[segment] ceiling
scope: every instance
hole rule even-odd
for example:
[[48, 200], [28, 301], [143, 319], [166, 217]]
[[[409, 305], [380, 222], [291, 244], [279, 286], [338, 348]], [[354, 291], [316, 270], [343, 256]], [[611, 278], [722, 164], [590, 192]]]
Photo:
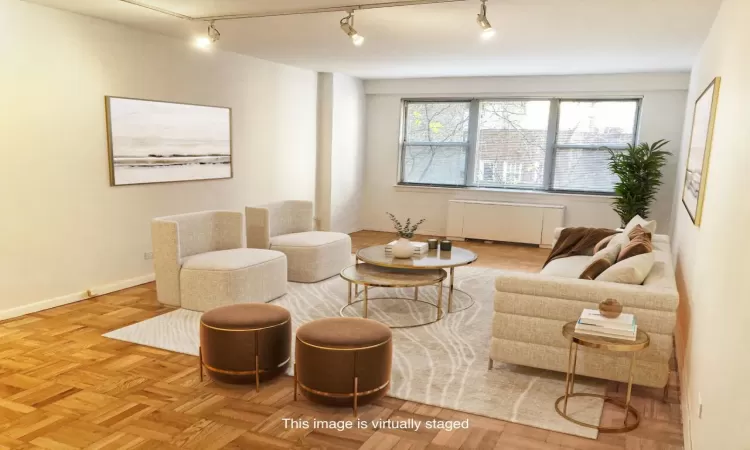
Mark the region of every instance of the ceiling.
[[[688, 71], [714, 19], [721, 0], [488, 0], [488, 17], [498, 33], [492, 40], [482, 41], [476, 21], [480, 0], [467, 0], [462, 2], [363, 10], [355, 13], [355, 28], [367, 39], [362, 47], [355, 47], [339, 28], [339, 20], [346, 14], [339, 12], [221, 21], [215, 23], [221, 34], [219, 48], [318, 71], [340, 72], [366, 79], [412, 77], [583, 74]], [[205, 33], [206, 23], [184, 20], [115, 0], [27, 0], [188, 40]], [[138, 0], [144, 3], [190, 16], [208, 16], [239, 13], [280, 13], [292, 10], [366, 3], [382, 3], [390, 0]]]

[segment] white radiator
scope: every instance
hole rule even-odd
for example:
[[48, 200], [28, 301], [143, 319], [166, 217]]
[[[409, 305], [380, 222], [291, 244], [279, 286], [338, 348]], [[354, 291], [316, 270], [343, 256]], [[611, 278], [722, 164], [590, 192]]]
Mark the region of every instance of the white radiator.
[[448, 210], [447, 237], [455, 239], [475, 239], [533, 244], [543, 247], [551, 247], [554, 241], [554, 229], [563, 226], [565, 206], [459, 200], [450, 200]]

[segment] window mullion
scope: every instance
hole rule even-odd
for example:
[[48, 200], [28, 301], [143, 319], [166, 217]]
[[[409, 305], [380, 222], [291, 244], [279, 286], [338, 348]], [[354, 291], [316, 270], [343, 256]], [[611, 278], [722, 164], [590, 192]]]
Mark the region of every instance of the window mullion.
[[466, 158], [466, 166], [465, 183], [467, 186], [471, 186], [475, 185], [475, 174], [476, 156], [478, 136], [479, 118], [479, 99], [473, 99], [470, 104], [469, 117], [469, 143]]
[[553, 181], [555, 158], [555, 152], [556, 148], [559, 124], [560, 99], [550, 99], [550, 106], [546, 147], [545, 154], [543, 186], [545, 190], [551, 190]]

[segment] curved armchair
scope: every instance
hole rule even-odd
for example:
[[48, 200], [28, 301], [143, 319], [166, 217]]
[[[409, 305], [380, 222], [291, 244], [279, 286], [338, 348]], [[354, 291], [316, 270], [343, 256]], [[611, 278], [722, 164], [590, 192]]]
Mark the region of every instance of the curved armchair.
[[227, 211], [206, 211], [201, 212], [157, 218], [152, 220], [152, 241], [158, 300], [163, 304], [201, 311], [228, 304], [254, 302], [265, 302], [286, 294], [286, 256], [277, 251], [247, 249], [243, 244], [243, 213]]
[[313, 203], [309, 201], [285, 201], [254, 207], [246, 207], [245, 212], [246, 222], [247, 246], [251, 248], [278, 250], [286, 255], [288, 262], [288, 280], [298, 282], [316, 282], [336, 275], [344, 268], [351, 264], [351, 239], [347, 234], [335, 232], [314, 231], [313, 222]]

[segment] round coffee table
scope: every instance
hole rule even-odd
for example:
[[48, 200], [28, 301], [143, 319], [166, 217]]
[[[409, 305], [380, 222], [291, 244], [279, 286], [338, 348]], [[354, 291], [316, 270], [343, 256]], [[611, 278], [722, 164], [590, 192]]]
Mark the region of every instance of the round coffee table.
[[[408, 328], [426, 325], [438, 321], [443, 317], [442, 306], [442, 282], [448, 276], [444, 269], [415, 270], [383, 267], [364, 263], [353, 265], [342, 270], [339, 275], [348, 282], [348, 303], [340, 309], [340, 315], [344, 318], [344, 310], [354, 304], [363, 302], [363, 317], [368, 319], [368, 302], [374, 300], [382, 300], [386, 299], [405, 300], [423, 303], [435, 307], [437, 311], [435, 320], [411, 325], [387, 325], [391, 328]], [[369, 298], [368, 291], [370, 287], [403, 288], [414, 288], [414, 298], [388, 297]], [[419, 287], [437, 285], [438, 294], [436, 304], [419, 299]], [[360, 297], [356, 289], [359, 285], [363, 285], [363, 299], [352, 299], [352, 285], [355, 286], [356, 297]]]
[[[566, 376], [565, 394], [557, 399], [555, 406], [556, 411], [565, 419], [579, 425], [607, 433], [626, 432], [634, 429], [640, 424], [640, 413], [630, 404], [636, 353], [648, 347], [650, 343], [650, 339], [647, 333], [639, 329], [635, 341], [604, 337], [575, 332], [576, 322], [569, 322], [563, 326], [562, 333], [564, 337], [570, 341], [569, 355]], [[631, 359], [626, 398], [625, 402], [605, 395], [586, 393], [574, 393], [575, 372], [576, 368], [578, 345], [614, 352], [626, 352], [631, 353]], [[579, 421], [567, 415], [567, 404], [570, 397], [592, 397], [599, 398], [624, 410], [623, 427], [603, 427]], [[634, 420], [628, 423], [632, 412]], [[559, 408], [562, 401], [563, 407]]]
[[448, 313], [454, 312], [452, 307], [454, 291], [460, 292], [470, 298], [470, 303], [456, 312], [466, 309], [472, 306], [474, 302], [471, 295], [462, 290], [454, 288], [454, 267], [469, 265], [476, 261], [478, 257], [473, 251], [454, 246], [451, 251], [432, 250], [421, 256], [415, 256], [411, 258], [395, 258], [385, 252], [386, 245], [379, 245], [361, 249], [356, 253], [357, 262], [362, 261], [369, 264], [381, 267], [407, 269], [415, 271], [422, 270], [449, 269]]

